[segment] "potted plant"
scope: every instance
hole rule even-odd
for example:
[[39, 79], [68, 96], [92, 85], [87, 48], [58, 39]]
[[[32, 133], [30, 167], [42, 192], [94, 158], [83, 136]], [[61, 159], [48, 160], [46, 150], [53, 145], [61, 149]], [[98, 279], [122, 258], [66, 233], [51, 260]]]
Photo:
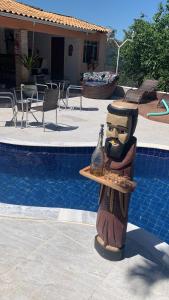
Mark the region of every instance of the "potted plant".
[[[33, 79], [32, 76], [32, 69], [36, 67], [38, 63], [39, 57], [38, 55], [21, 55], [20, 58], [21, 64], [25, 67], [26, 71], [24, 75], [23, 81], [22, 83], [28, 86], [27, 88], [26, 95], [27, 97], [31, 97], [32, 95], [32, 88], [35, 84]], [[29, 93], [29, 89], [30, 87], [30, 91]]]
[[36, 67], [38, 63], [39, 57], [38, 55], [22, 55], [21, 57], [20, 55], [20, 60], [23, 65], [27, 71], [27, 73], [25, 77], [26, 77], [25, 79], [25, 83], [28, 84], [32, 83], [31, 73], [33, 68], [37, 68]]

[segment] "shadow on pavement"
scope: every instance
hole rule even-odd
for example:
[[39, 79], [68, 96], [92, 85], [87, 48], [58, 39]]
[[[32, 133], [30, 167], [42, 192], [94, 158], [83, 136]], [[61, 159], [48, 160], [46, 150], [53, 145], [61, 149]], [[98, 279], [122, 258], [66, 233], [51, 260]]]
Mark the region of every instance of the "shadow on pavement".
[[[136, 229], [127, 233], [127, 239], [125, 255], [126, 258], [129, 258], [140, 255], [143, 258], [141, 263], [136, 261], [135, 265], [129, 266], [128, 271], [127, 278], [128, 276], [128, 281], [132, 282], [132, 285], [136, 293], [140, 294], [146, 297], [151, 294], [151, 287], [159, 281], [165, 280], [169, 280], [169, 245], [168, 248], [166, 243], [166, 250], [164, 250], [164, 246], [162, 251], [158, 250], [155, 246], [162, 243], [158, 238], [142, 229]], [[135, 287], [134, 286], [137, 280], [137, 283]], [[137, 285], [139, 280], [139, 285]]]

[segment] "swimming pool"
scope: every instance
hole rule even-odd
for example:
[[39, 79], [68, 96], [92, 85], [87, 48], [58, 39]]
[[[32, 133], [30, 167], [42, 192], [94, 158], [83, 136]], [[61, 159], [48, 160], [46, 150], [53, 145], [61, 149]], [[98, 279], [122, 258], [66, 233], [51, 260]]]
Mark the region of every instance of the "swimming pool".
[[[0, 202], [20, 205], [50, 207], [60, 207], [93, 211], [97, 211], [99, 185], [79, 175], [79, 170], [90, 163], [90, 159], [93, 148], [89, 147], [83, 148], [54, 148], [26, 147], [3, 144], [0, 144]], [[153, 233], [161, 239], [169, 243], [169, 151], [144, 148], [138, 148], [135, 166], [135, 178], [138, 184], [136, 189], [132, 196], [129, 213], [129, 221]]]

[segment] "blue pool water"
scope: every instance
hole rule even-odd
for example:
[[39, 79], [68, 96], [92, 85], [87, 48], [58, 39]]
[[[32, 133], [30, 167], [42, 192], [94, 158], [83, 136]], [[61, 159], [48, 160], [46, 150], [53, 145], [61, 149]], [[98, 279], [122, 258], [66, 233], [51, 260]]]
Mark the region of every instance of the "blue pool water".
[[[89, 164], [93, 148], [59, 148], [55, 149], [35, 148], [33, 152], [31, 148], [11, 146], [0, 144], [0, 202], [20, 205], [53, 207], [60, 207], [96, 211], [98, 207], [98, 199], [99, 185], [79, 175], [79, 170]], [[138, 184], [136, 189], [132, 196], [129, 213], [129, 221], [153, 233], [163, 240], [169, 243], [169, 152], [161, 150], [138, 148], [135, 166], [135, 179]]]

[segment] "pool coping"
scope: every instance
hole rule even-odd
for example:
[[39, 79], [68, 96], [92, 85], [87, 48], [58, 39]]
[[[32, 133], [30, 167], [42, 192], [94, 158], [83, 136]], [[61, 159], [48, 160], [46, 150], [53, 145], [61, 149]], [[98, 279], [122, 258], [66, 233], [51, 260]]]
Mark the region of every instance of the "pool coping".
[[[3, 218], [22, 220], [20, 219], [27, 220], [34, 222], [34, 221], [39, 222], [46, 222], [53, 223], [51, 222], [60, 223], [72, 223], [78, 225], [78, 224], [86, 226], [90, 226], [95, 227], [97, 214], [96, 212], [87, 211], [74, 209], [60, 208], [33, 207], [29, 206], [6, 204], [0, 203], [0, 219], [5, 219]], [[144, 246], [146, 239], [148, 243], [156, 245], [157, 249], [164, 252], [164, 265], [169, 264], [168, 258], [167, 257], [167, 253], [169, 253], [169, 244], [159, 239], [158, 237], [146, 230], [137, 226], [137, 225], [128, 222], [127, 227], [127, 232], [134, 231], [141, 228], [143, 234], [139, 237], [139, 243], [140, 247]]]
[[4, 217], [15, 218], [24, 218], [40, 220], [48, 220], [60, 222], [71, 222], [91, 225], [95, 225], [96, 221], [96, 212], [82, 210], [63, 208], [47, 207], [29, 206], [10, 204], [2, 203], [1, 201], [0, 206], [0, 218]]
[[[96, 146], [96, 142], [58, 142], [54, 144], [50, 143], [46, 144], [44, 143], [40, 143], [24, 141], [19, 140], [15, 139], [7, 138], [1, 138], [0, 136], [0, 143], [2, 143], [12, 145], [24, 146], [39, 147], [47, 147], [51, 148], [64, 147], [94, 147]], [[137, 147], [141, 147], [148, 148], [165, 150], [169, 150], [169, 146], [168, 145], [164, 145], [151, 143], [146, 143], [138, 142], [137, 145]]]

